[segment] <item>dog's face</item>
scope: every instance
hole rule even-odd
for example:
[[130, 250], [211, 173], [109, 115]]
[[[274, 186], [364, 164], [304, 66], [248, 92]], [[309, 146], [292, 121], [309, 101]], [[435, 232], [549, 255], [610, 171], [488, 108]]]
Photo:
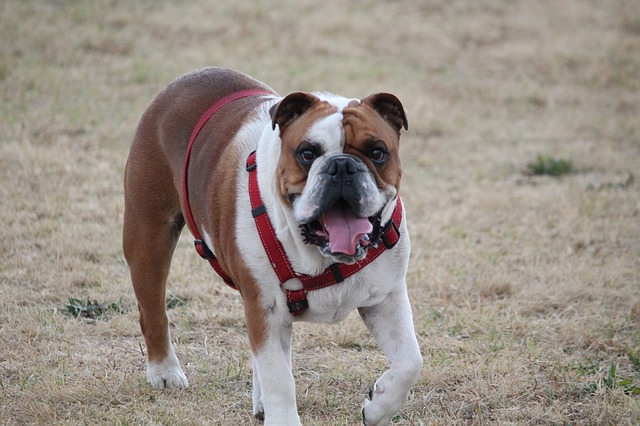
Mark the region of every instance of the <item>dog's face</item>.
[[278, 126], [282, 145], [276, 176], [278, 192], [283, 203], [291, 208], [294, 219], [301, 225], [301, 232], [307, 242], [318, 246], [322, 254], [342, 263], [353, 263], [365, 257], [367, 248], [377, 243], [382, 232], [381, 215], [385, 207], [395, 199], [398, 193], [402, 172], [399, 154], [400, 129], [408, 127], [405, 111], [399, 100], [391, 94], [381, 93], [370, 96], [361, 101], [299, 92], [287, 96], [271, 109], [273, 129]]

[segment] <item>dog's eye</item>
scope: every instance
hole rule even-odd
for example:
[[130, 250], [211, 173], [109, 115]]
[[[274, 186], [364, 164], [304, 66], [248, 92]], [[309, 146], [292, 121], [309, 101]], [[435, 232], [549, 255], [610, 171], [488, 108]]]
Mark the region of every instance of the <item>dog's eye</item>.
[[316, 158], [317, 157], [316, 152], [310, 149], [302, 149], [298, 154], [299, 159], [302, 164], [308, 165], [312, 163]]
[[381, 163], [386, 161], [387, 156], [386, 152], [381, 149], [375, 149], [371, 151], [370, 156], [371, 160], [376, 163]]

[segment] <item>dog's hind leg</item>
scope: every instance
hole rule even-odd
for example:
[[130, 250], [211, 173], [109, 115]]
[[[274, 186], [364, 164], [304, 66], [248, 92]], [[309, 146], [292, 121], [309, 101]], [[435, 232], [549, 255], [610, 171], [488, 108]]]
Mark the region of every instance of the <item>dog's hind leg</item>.
[[386, 425], [390, 423], [393, 416], [401, 407], [405, 400], [411, 387], [418, 379], [422, 365], [422, 358], [415, 335], [412, 319], [411, 309], [405, 288], [397, 293], [392, 293], [378, 305], [366, 308], [360, 308], [359, 312], [368, 329], [373, 335], [388, 359], [390, 367], [377, 381], [364, 405], [362, 412], [364, 425]]
[[170, 171], [162, 167], [162, 160], [152, 157], [134, 142], [125, 172], [125, 205], [123, 235], [123, 249], [130, 271], [133, 287], [138, 303], [141, 329], [144, 336], [148, 354], [147, 378], [150, 384], [155, 388], [176, 387], [187, 387], [188, 383], [175, 354], [170, 338], [165, 303], [166, 284], [172, 256], [180, 233], [185, 223], [180, 212], [179, 194], [174, 188]]

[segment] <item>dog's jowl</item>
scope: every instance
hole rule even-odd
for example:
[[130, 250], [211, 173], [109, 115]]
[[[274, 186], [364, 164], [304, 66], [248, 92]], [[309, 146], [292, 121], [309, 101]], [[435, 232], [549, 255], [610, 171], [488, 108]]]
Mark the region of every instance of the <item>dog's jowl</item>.
[[389, 360], [390, 368], [377, 380], [363, 404], [363, 421], [370, 425], [387, 425], [403, 403], [419, 375], [423, 363], [414, 331], [405, 278], [410, 250], [405, 214], [399, 192], [402, 173], [399, 152], [401, 131], [408, 126], [404, 108], [394, 94], [378, 93], [362, 99], [349, 99], [331, 94], [297, 92], [281, 97], [264, 84], [236, 71], [206, 67], [181, 77], [159, 94], [141, 116], [126, 165], [123, 244], [140, 313], [140, 323], [148, 351], [147, 377], [153, 387], [188, 387], [188, 382], [172, 346], [165, 307], [165, 287], [175, 245], [185, 223], [191, 229], [198, 253], [209, 261], [225, 283], [241, 291], [253, 365], [253, 414], [272, 425], [299, 425], [290, 349], [292, 322], [300, 321], [331, 323], [342, 320], [355, 308]]

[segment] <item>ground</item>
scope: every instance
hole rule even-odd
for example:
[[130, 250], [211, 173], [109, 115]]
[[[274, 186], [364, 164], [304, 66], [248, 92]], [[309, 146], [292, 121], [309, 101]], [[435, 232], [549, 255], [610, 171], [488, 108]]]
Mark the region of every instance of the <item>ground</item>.
[[[185, 391], [156, 391], [146, 385], [144, 345], [137, 322], [137, 310], [121, 248], [123, 166], [138, 118], [151, 98], [178, 76], [200, 66], [215, 65], [239, 69], [263, 81], [282, 94], [299, 90], [328, 90], [354, 98], [385, 90], [399, 96], [409, 112], [409, 132], [402, 136], [403, 180], [401, 191], [408, 212], [413, 249], [408, 280], [417, 334], [425, 360], [423, 372], [394, 424], [640, 424], [640, 81], [640, 9], [634, 1], [410, 1], [361, 0], [349, 2], [154, 1], [10, 0], [0, 4], [0, 412], [0, 424], [258, 424], [251, 416], [251, 365], [239, 294], [227, 288], [195, 253], [185, 230], [175, 256], [170, 282], [172, 334], [192, 387]], [[294, 328], [294, 369], [300, 413], [305, 424], [359, 424], [361, 403], [376, 377], [387, 367], [384, 358], [356, 315], [335, 326], [300, 325]], [[569, 162], [569, 173], [553, 177], [553, 168], [534, 175], [531, 164]]]

